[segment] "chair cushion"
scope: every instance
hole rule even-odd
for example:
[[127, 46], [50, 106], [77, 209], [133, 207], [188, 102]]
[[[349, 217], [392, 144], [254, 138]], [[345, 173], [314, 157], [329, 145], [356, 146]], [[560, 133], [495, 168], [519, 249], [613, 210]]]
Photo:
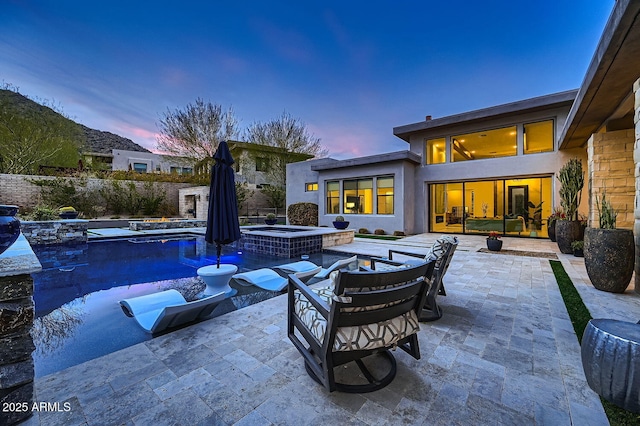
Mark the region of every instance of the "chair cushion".
[[435, 241], [427, 254], [426, 253], [425, 259], [427, 262], [441, 259], [445, 252], [448, 244], [455, 244], [455, 237], [447, 235], [443, 235]]
[[[333, 347], [333, 351], [346, 351], [376, 349], [393, 345], [402, 339], [419, 331], [419, 324], [416, 312], [412, 310], [407, 313], [386, 321], [358, 326], [339, 327]], [[327, 325], [327, 321], [308, 300], [304, 295], [297, 291], [294, 294], [294, 312], [308, 328], [319, 342], [324, 342]], [[312, 289], [318, 296], [331, 306], [334, 296], [335, 280], [338, 275], [337, 271], [331, 274], [329, 282], [323, 286]], [[382, 306], [359, 308], [363, 310], [375, 309]], [[354, 310], [354, 308], [345, 308], [345, 310]]]

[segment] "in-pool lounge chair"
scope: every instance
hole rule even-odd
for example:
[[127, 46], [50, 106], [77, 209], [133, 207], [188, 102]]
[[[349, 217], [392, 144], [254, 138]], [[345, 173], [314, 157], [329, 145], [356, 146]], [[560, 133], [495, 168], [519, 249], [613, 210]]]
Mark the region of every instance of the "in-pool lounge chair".
[[[282, 276], [277, 272], [268, 268], [262, 268], [256, 270], [233, 275], [232, 278], [234, 279], [243, 285], [254, 285], [263, 289], [271, 291], [283, 291], [287, 286], [288, 282], [288, 278]], [[321, 267], [317, 266], [313, 269], [296, 273], [295, 276], [302, 281], [305, 282], [320, 272]]]
[[[273, 267], [274, 269], [278, 269], [282, 271], [286, 274], [311, 271], [319, 266], [309, 261], [296, 261], [298, 262], [289, 263]], [[357, 261], [357, 255], [349, 258], [336, 261], [328, 268], [321, 268], [319, 273], [314, 276], [317, 278], [327, 278], [332, 271], [341, 269], [352, 263]]]
[[219, 303], [225, 299], [224, 291], [197, 301], [187, 302], [178, 290], [172, 289], [147, 295], [126, 299], [119, 302], [125, 314], [129, 317], [133, 317], [144, 330], [151, 333], [157, 333], [169, 328], [208, 317]]

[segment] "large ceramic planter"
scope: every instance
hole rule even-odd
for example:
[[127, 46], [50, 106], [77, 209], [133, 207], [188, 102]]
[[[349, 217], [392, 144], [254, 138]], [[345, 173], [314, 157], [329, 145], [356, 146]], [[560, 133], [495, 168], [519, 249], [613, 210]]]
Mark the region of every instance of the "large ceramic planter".
[[487, 239], [486, 241], [488, 250], [493, 251], [500, 251], [502, 247], [503, 241], [498, 239]]
[[20, 221], [15, 216], [18, 210], [18, 206], [8, 205], [0, 205], [0, 255], [16, 241], [20, 234]]
[[570, 244], [575, 241], [583, 240], [584, 229], [582, 226], [580, 221], [557, 220], [555, 226], [556, 241], [560, 251], [565, 254], [573, 254], [573, 249]]
[[556, 242], [556, 229], [555, 224], [556, 226], [556, 221], [550, 221], [548, 225], [548, 235], [550, 239], [552, 242]]
[[79, 213], [76, 211], [69, 211], [67, 212], [63, 212], [59, 213], [59, 217], [62, 219], [75, 219], [77, 218]]
[[633, 231], [624, 229], [609, 229], [587, 228], [584, 237], [584, 253], [586, 270], [591, 282], [595, 288], [604, 291], [616, 293], [623, 293], [629, 285], [634, 269], [635, 257], [635, 248]]
[[350, 222], [348, 221], [333, 221], [333, 224], [336, 229], [341, 229], [339, 230], [345, 229], [348, 227]]
[[270, 225], [275, 225], [277, 223], [277, 219], [266, 219], [264, 220], [265, 224]]

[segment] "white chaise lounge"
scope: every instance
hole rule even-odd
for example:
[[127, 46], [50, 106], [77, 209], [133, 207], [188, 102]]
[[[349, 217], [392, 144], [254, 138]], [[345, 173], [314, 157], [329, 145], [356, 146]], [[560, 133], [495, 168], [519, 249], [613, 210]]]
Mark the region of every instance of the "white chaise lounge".
[[119, 302], [125, 314], [129, 317], [133, 317], [144, 330], [151, 333], [158, 333], [168, 328], [208, 317], [219, 303], [225, 299], [225, 293], [221, 292], [215, 295], [187, 303], [182, 294], [172, 289], [147, 295], [126, 299]]
[[[311, 271], [319, 266], [309, 261], [298, 261], [291, 263], [275, 266], [272, 268], [281, 270], [287, 274]], [[328, 268], [321, 268], [319, 272], [314, 276], [317, 278], [327, 278], [332, 271], [341, 269], [352, 263], [357, 261], [357, 255], [349, 258], [336, 261]]]
[[[272, 269], [266, 268], [262, 268], [256, 270], [233, 275], [233, 279], [237, 280], [241, 285], [254, 285], [263, 289], [271, 291], [282, 291], [288, 286], [288, 278], [282, 276]], [[315, 276], [321, 271], [321, 267], [317, 266], [313, 269], [296, 273], [295, 274], [297, 278], [304, 282]]]

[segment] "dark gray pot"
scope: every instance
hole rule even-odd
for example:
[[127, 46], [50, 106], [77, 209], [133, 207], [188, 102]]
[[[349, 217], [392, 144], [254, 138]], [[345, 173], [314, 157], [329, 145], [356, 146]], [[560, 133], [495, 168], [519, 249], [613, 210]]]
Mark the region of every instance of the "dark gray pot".
[[565, 254], [573, 254], [573, 249], [570, 244], [575, 241], [583, 240], [584, 229], [579, 221], [557, 220], [555, 226], [556, 241], [560, 251]]
[[502, 247], [503, 242], [502, 240], [494, 239], [488, 239], [486, 240], [487, 244], [487, 248], [491, 251], [500, 251]]
[[584, 237], [584, 253], [586, 270], [591, 282], [595, 288], [604, 291], [616, 293], [623, 293], [629, 285], [634, 270], [635, 250], [633, 231], [624, 229], [609, 229], [587, 228]]

